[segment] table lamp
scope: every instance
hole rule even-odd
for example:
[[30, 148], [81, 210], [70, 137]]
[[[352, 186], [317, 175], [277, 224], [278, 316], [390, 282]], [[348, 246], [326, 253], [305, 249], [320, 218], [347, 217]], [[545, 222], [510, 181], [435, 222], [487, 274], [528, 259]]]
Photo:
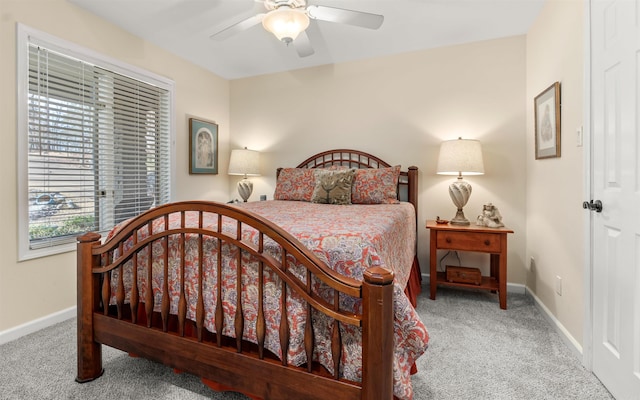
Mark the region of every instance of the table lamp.
[[234, 149], [231, 153], [228, 172], [229, 175], [244, 175], [243, 179], [239, 181], [237, 186], [238, 192], [243, 201], [246, 203], [252, 192], [253, 188], [253, 183], [246, 177], [251, 176], [260, 176], [259, 151], [249, 150], [245, 147], [244, 149]]
[[463, 180], [463, 175], [480, 175], [484, 174], [484, 169], [481, 146], [479, 141], [459, 138], [455, 140], [444, 141], [441, 145], [438, 159], [437, 174], [444, 175], [458, 175], [457, 180], [452, 183], [449, 187], [449, 193], [451, 198], [457, 209], [456, 216], [449, 222], [454, 225], [470, 225], [469, 220], [464, 216], [463, 209], [470, 197], [472, 190], [471, 184]]

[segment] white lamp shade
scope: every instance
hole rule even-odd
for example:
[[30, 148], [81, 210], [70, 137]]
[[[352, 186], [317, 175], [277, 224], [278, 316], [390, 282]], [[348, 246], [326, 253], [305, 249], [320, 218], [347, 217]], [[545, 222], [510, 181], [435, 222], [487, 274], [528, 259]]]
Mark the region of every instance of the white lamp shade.
[[309, 17], [306, 15], [305, 10], [294, 9], [287, 6], [282, 6], [267, 13], [262, 20], [262, 24], [266, 30], [272, 33], [280, 40], [286, 43], [290, 43], [297, 38], [297, 36], [309, 26]]
[[232, 150], [230, 158], [228, 173], [229, 175], [260, 176], [260, 168], [259, 151], [250, 150], [246, 149], [236, 149]]
[[441, 145], [438, 159], [437, 174], [446, 175], [480, 175], [484, 174], [484, 169], [481, 145], [479, 141], [459, 138], [455, 140], [444, 141]]

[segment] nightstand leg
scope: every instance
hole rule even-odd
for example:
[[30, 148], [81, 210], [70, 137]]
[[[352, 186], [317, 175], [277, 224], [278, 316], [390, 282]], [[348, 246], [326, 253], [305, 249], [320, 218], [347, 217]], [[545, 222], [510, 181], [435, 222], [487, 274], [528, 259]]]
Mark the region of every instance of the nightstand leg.
[[499, 281], [499, 300], [501, 309], [507, 309], [507, 305], [506, 296], [507, 298], [506, 281], [507, 272], [506, 268], [507, 264], [506, 255], [506, 251], [505, 254], [496, 255], [499, 269], [498, 273]]
[[[499, 260], [500, 258], [499, 254], [490, 254], [490, 277], [494, 279], [499, 283], [500, 282], [499, 267]], [[496, 291], [492, 289], [491, 293], [496, 293]]]
[[501, 248], [501, 252], [499, 256], [499, 271], [498, 271], [500, 279], [499, 286], [499, 295], [500, 305], [501, 309], [507, 309], [507, 253], [507, 235], [505, 234], [501, 236], [502, 245]]
[[[500, 306], [501, 309], [506, 309], [506, 256], [502, 256], [501, 254], [490, 254], [490, 271], [491, 277], [495, 279], [498, 283], [498, 290]], [[492, 293], [496, 293], [496, 291], [491, 291]]]
[[437, 232], [432, 230], [430, 233], [430, 297], [432, 300], [436, 300], [437, 280], [437, 255], [436, 257], [437, 249]]

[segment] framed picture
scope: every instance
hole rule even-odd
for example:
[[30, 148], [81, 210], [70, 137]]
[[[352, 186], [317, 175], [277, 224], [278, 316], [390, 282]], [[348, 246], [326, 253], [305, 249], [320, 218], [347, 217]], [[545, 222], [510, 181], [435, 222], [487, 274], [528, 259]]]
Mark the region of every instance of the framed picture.
[[189, 118], [189, 174], [218, 174], [218, 126], [216, 123], [196, 118]]
[[561, 113], [560, 90], [560, 83], [556, 82], [535, 97], [535, 158], [538, 159], [560, 157], [561, 151]]

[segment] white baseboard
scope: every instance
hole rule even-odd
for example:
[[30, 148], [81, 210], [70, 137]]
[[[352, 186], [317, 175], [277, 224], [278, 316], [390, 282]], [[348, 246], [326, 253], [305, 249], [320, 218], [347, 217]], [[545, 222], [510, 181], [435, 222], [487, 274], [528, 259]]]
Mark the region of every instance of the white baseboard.
[[561, 338], [573, 354], [574, 354], [581, 363], [583, 359], [583, 350], [582, 346], [570, 333], [532, 291], [527, 288], [526, 293], [534, 299], [535, 303], [545, 318], [558, 333]]
[[0, 332], [0, 345], [4, 344], [53, 325], [71, 318], [76, 317], [78, 307], [74, 306], [69, 308], [26, 323]]
[[511, 283], [507, 283], [507, 292], [510, 293], [521, 294], [525, 294], [527, 293], [526, 286], [521, 284]]

